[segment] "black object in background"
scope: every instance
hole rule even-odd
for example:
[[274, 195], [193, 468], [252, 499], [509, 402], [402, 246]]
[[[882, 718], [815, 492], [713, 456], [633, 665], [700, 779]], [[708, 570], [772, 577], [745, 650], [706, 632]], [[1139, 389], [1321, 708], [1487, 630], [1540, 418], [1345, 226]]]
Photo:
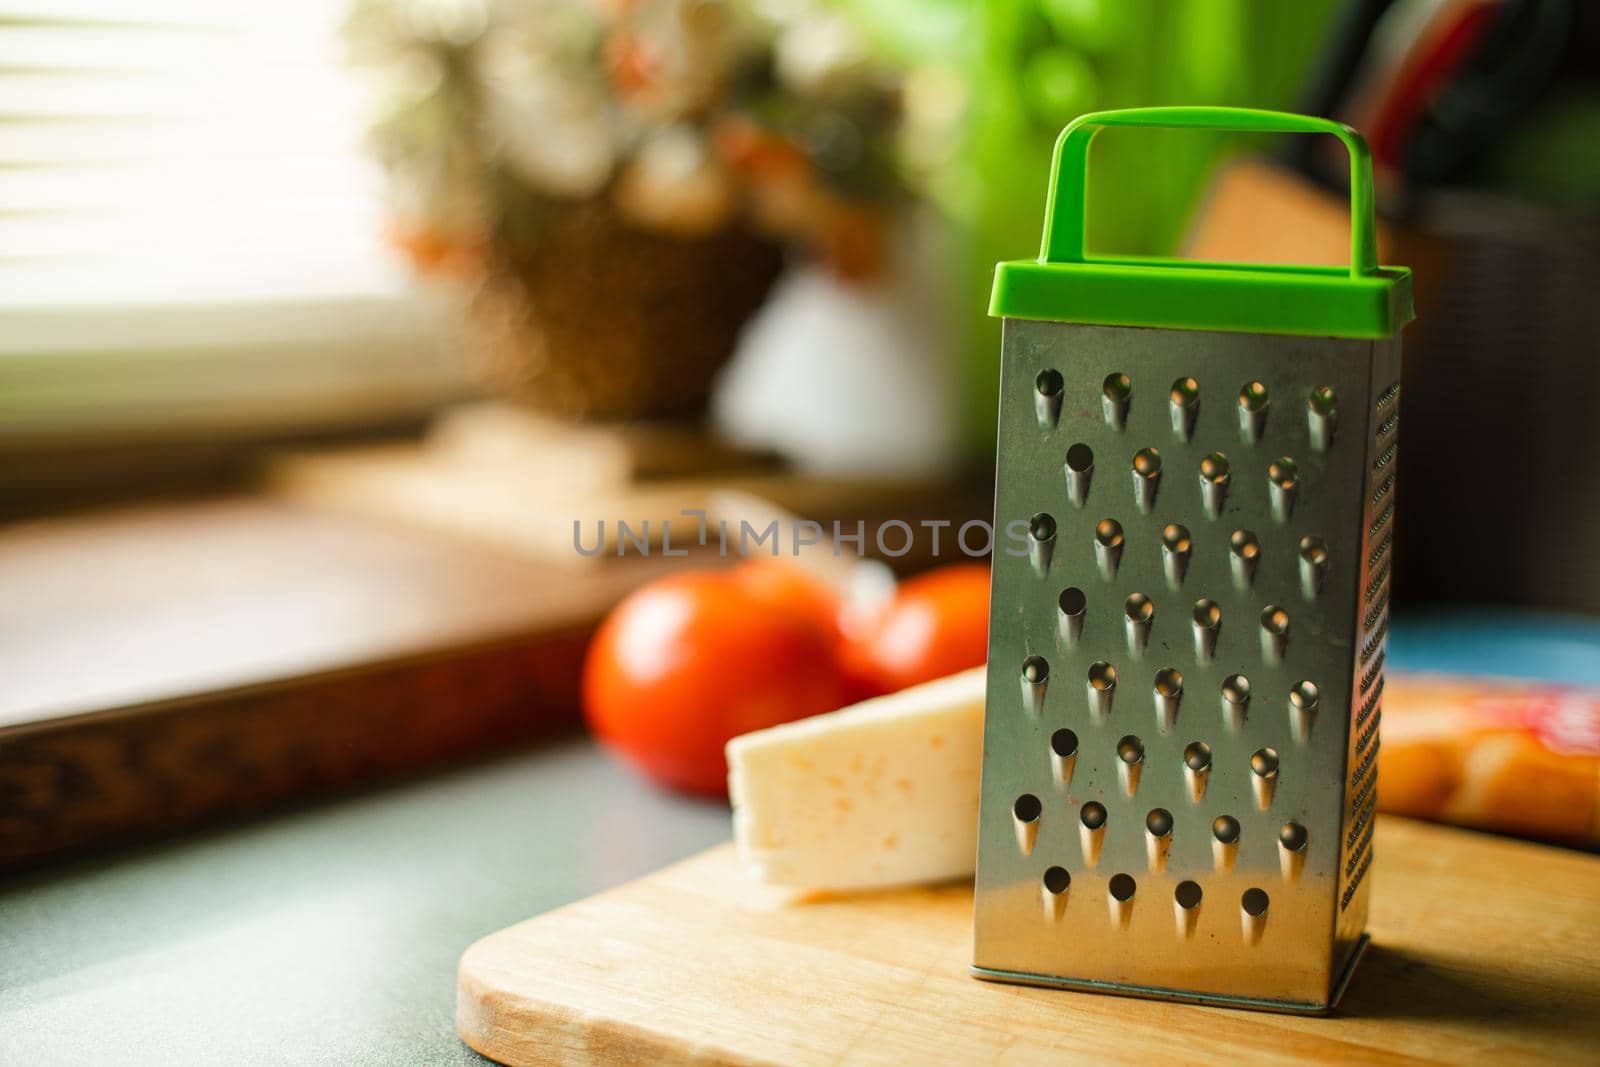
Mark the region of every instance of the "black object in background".
[[[1518, 160], [1505, 158], [1511, 134], [1556, 99], [1600, 93], [1600, 4], [1567, 0], [1509, 0], [1461, 68], [1426, 102], [1406, 138], [1399, 195], [1387, 206], [1403, 259], [1416, 269], [1417, 320], [1405, 337], [1394, 596], [1398, 604], [1494, 602], [1600, 613], [1600, 198], [1548, 202], [1494, 190], [1485, 184], [1493, 161], [1515, 172]], [[1301, 105], [1309, 112], [1339, 117], [1379, 20], [1393, 0], [1354, 0]], [[1292, 138], [1285, 161], [1326, 185], [1341, 185], [1343, 176], [1321, 171], [1312, 138]], [[1600, 151], [1599, 110], [1588, 151]]]

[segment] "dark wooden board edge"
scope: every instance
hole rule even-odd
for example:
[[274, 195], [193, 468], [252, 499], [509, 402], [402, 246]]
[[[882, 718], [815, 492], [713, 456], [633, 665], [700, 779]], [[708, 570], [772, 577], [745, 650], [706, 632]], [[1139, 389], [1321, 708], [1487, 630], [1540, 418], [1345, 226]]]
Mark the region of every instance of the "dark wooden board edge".
[[138, 705], [73, 717], [0, 728], [0, 871], [20, 869], [96, 847], [132, 842], [396, 779], [534, 741], [572, 727], [580, 720], [580, 669], [592, 625], [521, 634], [193, 697]]

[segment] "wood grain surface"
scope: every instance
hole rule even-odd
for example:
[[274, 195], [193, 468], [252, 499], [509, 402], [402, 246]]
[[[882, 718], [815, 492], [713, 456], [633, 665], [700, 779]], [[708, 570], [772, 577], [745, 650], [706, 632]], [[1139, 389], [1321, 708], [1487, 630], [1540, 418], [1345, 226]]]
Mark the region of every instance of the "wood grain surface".
[[[660, 552], [586, 560], [572, 550], [572, 519], [610, 520], [678, 516], [682, 507], [748, 503], [736, 480], [666, 478], [565, 497], [531, 475], [569, 461], [575, 472], [611, 470], [610, 479], [680, 472], [701, 453], [646, 434], [607, 450], [561, 449], [534, 465], [527, 440], [469, 419], [441, 459], [422, 447], [320, 454], [285, 466], [306, 476], [282, 498], [233, 497], [104, 510], [0, 526], [0, 871], [87, 848], [248, 814], [494, 752], [580, 721], [579, 677], [588, 634], [614, 603], [644, 581], [680, 566], [723, 566], [715, 546], [696, 547], [691, 519], [671, 558]], [[972, 489], [850, 486], [778, 474], [761, 483], [808, 502], [821, 522], [866, 514], [962, 521], [989, 506]], [[928, 564], [931, 537], [921, 536], [917, 551], [891, 560], [898, 570]], [[386, 506], [397, 498], [419, 504], [421, 520]], [[548, 532], [546, 551], [528, 552], [529, 530]], [[636, 456], [645, 446], [674, 455]]]
[[481, 1053], [507, 1064], [713, 1063], [724, 1064], [1139, 1063], [1594, 1063], [1600, 1046], [1600, 857], [1383, 817], [1378, 828], [1370, 949], [1333, 1017], [1290, 1016], [987, 983], [970, 978], [972, 892], [962, 885], [823, 899], [798, 898], [750, 884], [726, 845], [654, 875], [491, 935], [468, 948], [459, 966], [457, 1024], [463, 1040]]
[[566, 569], [427, 532], [246, 497], [129, 509], [12, 525], [0, 534], [0, 871], [53, 856], [264, 810], [494, 752], [578, 723], [581, 657], [593, 625], [616, 600], [670, 560], [622, 560], [604, 568]]

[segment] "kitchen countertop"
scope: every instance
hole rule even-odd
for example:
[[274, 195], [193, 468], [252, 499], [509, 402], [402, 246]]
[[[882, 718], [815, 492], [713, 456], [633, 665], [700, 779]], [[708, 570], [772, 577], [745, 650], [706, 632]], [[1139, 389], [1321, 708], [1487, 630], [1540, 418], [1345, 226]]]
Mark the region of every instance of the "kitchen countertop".
[[[644, 874], [728, 838], [729, 818], [725, 805], [682, 799], [650, 788], [584, 741], [573, 739], [490, 763], [321, 807], [0, 880], [0, 1062], [41, 1066], [72, 1063], [427, 1065], [485, 1062], [459, 1041], [454, 1030], [456, 960], [468, 944], [502, 927]], [[1475, 669], [1487, 673], [1539, 675], [1577, 684], [1600, 680], [1600, 624], [1592, 620], [1460, 614], [1396, 622], [1390, 663], [1409, 669]]]
[[467, 944], [501, 927], [626, 881], [729, 838], [726, 806], [677, 798], [650, 788], [583, 740], [571, 740], [511, 758], [331, 805], [0, 881], [0, 1063], [41, 1066], [72, 1063], [427, 1065], [487, 1062], [461, 1043], [454, 1031], [455, 963]]

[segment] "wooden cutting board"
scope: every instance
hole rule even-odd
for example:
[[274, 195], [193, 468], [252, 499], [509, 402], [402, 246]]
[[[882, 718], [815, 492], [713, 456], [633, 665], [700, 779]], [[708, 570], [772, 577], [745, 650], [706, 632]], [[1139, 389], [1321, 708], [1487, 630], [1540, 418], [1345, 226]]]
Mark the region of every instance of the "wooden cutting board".
[[1600, 857], [1405, 821], [1385, 818], [1379, 822], [1369, 950], [1335, 1015], [1325, 1018], [1279, 1015], [987, 983], [969, 977], [972, 893], [966, 885], [805, 900], [748, 882], [730, 845], [719, 847], [649, 877], [488, 936], [466, 950], [459, 967], [457, 1022], [462, 1039], [483, 1054], [509, 1064], [758, 1063], [827, 1064], [1307, 1062], [1416, 1063], [1600, 1063]]

